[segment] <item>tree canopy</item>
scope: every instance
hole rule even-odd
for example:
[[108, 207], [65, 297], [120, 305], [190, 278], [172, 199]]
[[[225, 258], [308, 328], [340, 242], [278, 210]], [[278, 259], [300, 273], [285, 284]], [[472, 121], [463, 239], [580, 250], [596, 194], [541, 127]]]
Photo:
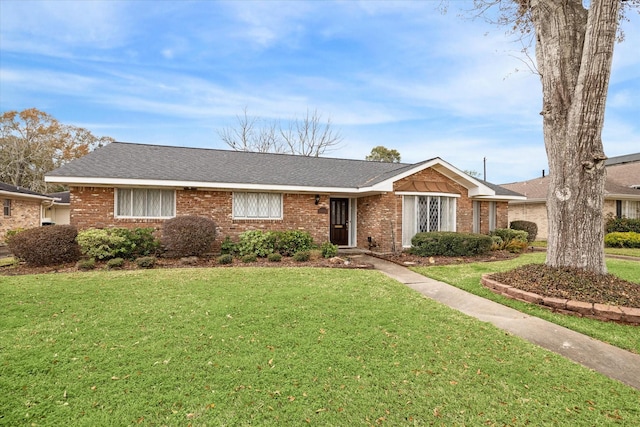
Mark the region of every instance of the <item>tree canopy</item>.
[[0, 121], [0, 181], [42, 193], [60, 189], [49, 187], [44, 181], [45, 174], [71, 160], [86, 155], [95, 148], [113, 141], [111, 137], [96, 137], [87, 129], [70, 125], [64, 125], [48, 114], [34, 108], [30, 108], [20, 112], [14, 111], [3, 112]]
[[342, 140], [341, 132], [332, 130], [331, 118], [324, 121], [317, 110], [311, 111], [307, 109], [305, 117], [301, 119], [296, 118], [289, 120], [285, 126], [278, 120], [269, 121], [259, 117], [248, 115], [246, 107], [241, 115], [236, 116], [237, 126], [224, 128], [218, 131], [219, 138], [232, 149], [238, 151], [281, 153], [319, 157], [327, 151], [338, 146]]
[[397, 150], [393, 149], [389, 149], [383, 146], [377, 146], [372, 149], [370, 154], [365, 157], [365, 160], [370, 161], [382, 162], [397, 163], [401, 162], [401, 155]]

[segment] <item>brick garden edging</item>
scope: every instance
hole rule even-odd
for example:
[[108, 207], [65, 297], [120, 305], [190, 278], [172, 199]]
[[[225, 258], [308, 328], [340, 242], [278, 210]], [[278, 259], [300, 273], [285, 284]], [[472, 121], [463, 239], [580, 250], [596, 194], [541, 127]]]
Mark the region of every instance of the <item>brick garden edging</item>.
[[584, 302], [551, 297], [546, 297], [530, 292], [524, 291], [488, 278], [492, 274], [483, 274], [481, 280], [482, 285], [494, 292], [509, 298], [539, 305], [556, 312], [575, 315], [581, 317], [587, 317], [605, 321], [612, 321], [634, 325], [640, 325], [640, 308], [626, 307]]

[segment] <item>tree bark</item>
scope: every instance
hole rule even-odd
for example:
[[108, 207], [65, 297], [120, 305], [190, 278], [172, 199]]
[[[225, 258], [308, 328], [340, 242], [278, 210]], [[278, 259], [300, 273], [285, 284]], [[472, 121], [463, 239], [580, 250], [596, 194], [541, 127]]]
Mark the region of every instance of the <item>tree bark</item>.
[[547, 202], [549, 229], [546, 264], [555, 267], [573, 267], [605, 274], [603, 210], [606, 173], [604, 152], [601, 136], [604, 120], [605, 107], [620, 6], [620, 0], [592, 0], [587, 11], [580, 0], [531, 0], [531, 14], [536, 34], [536, 60], [541, 75], [543, 94], [543, 131], [550, 172], [550, 180]]

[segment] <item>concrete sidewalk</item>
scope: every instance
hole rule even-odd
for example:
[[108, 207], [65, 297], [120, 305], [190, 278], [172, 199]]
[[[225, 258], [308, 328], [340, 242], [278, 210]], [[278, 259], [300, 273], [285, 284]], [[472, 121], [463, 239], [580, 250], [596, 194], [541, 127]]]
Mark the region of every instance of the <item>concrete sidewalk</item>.
[[368, 255], [353, 256], [371, 264], [381, 272], [430, 298], [478, 319], [492, 324], [508, 332], [561, 355], [630, 386], [640, 390], [640, 355], [629, 352], [536, 317], [531, 316], [489, 300], [474, 295], [450, 285], [423, 276], [397, 264]]

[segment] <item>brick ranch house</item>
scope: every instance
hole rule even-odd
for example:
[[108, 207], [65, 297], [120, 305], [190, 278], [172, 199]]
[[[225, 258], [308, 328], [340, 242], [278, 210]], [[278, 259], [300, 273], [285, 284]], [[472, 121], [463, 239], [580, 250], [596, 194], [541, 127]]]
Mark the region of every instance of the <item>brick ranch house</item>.
[[[632, 219], [640, 219], [640, 153], [612, 157], [606, 160], [607, 178], [605, 184], [604, 204], [603, 212], [606, 218], [609, 214], [619, 218], [624, 217]], [[501, 185], [501, 186], [526, 196], [526, 200], [514, 200], [509, 202], [509, 221], [524, 220], [535, 222], [538, 227], [538, 234], [537, 239], [545, 241], [548, 237], [548, 224], [546, 202], [549, 183], [549, 176], [543, 176], [535, 179]]]
[[67, 198], [65, 203], [65, 195], [62, 193], [47, 195], [39, 193], [23, 188], [0, 182], [0, 200], [2, 203], [3, 211], [0, 217], [0, 244], [4, 243], [7, 231], [21, 228], [25, 229], [53, 223], [65, 224], [69, 224], [69, 202]]
[[410, 246], [411, 238], [419, 231], [451, 231], [488, 233], [491, 228], [507, 226], [508, 201], [524, 199], [519, 194], [469, 176], [438, 157], [415, 164], [387, 163], [356, 160], [138, 144], [113, 142], [47, 174], [44, 181], [70, 186], [70, 222], [80, 229], [112, 227], [161, 227], [164, 220], [177, 216], [195, 215], [213, 218], [218, 228], [217, 245], [227, 235], [236, 241], [239, 234], [247, 230], [279, 230], [294, 229], [308, 231], [317, 243], [328, 241], [343, 247], [371, 248], [386, 252]]

